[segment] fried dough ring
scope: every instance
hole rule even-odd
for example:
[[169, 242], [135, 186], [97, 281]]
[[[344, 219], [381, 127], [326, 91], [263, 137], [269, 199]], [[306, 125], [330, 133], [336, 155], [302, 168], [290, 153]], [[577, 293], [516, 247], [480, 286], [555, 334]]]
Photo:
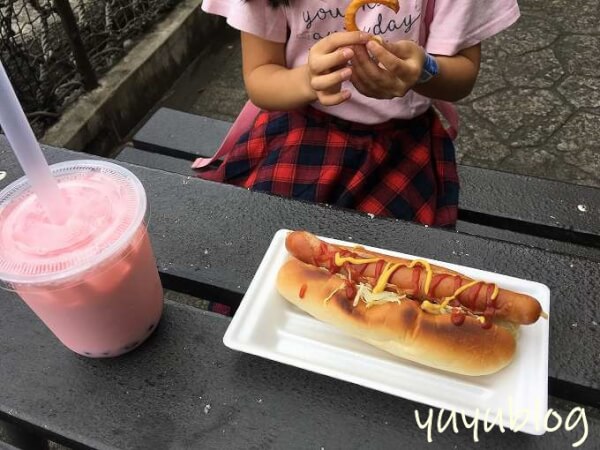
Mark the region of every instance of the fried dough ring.
[[399, 11], [400, 6], [398, 0], [352, 0], [346, 9], [344, 18], [345, 22], [345, 27], [346, 31], [357, 31], [359, 30], [356, 24], [356, 14], [359, 9], [363, 6], [367, 4], [380, 4], [391, 9], [396, 13]]

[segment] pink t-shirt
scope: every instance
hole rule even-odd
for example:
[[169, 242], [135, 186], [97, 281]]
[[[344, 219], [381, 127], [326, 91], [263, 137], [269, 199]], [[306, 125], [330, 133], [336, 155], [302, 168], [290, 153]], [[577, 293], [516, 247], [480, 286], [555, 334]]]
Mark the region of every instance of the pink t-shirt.
[[[315, 42], [331, 33], [344, 30], [344, 11], [350, 0], [290, 0], [290, 6], [274, 8], [269, 6], [267, 0], [204, 0], [202, 6], [203, 11], [225, 17], [229, 25], [237, 29], [274, 42], [286, 43], [286, 63], [289, 69], [306, 64], [309, 49]], [[516, 0], [436, 0], [434, 14], [425, 48], [429, 53], [441, 55], [453, 55], [462, 49], [472, 46], [492, 36], [508, 27], [518, 19], [520, 13]], [[393, 118], [412, 118], [421, 114], [429, 108], [431, 100], [410, 90], [403, 98], [383, 100], [369, 98], [356, 91], [350, 82], [345, 82], [344, 87], [352, 91], [352, 98], [340, 105], [327, 107], [316, 102], [312, 105], [318, 109], [347, 120], [369, 124], [381, 123]], [[392, 42], [404, 39], [419, 41], [425, 2], [421, 0], [400, 0], [400, 11], [396, 15], [391, 9], [376, 4], [364, 6], [357, 14], [357, 25], [363, 30]]]

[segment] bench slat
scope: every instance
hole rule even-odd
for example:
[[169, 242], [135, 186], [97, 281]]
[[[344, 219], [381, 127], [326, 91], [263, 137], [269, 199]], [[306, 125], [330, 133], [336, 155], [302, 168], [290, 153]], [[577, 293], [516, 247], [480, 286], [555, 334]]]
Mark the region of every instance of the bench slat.
[[[469, 213], [465, 218], [475, 219], [479, 222], [493, 226], [498, 226], [497, 216], [516, 221], [547, 226], [552, 228], [581, 233], [589, 235], [589, 241], [585, 244], [600, 247], [600, 189], [499, 171], [459, 165], [459, 175], [461, 183], [460, 209]], [[484, 216], [477, 219], [476, 215]], [[520, 228], [517, 223], [515, 228]]]
[[527, 234], [520, 233], [509, 230], [496, 228], [489, 226], [459, 220], [456, 225], [456, 230], [462, 233], [524, 245], [534, 247], [552, 252], [578, 256], [593, 259], [600, 262], [600, 248], [581, 245], [571, 243]]
[[194, 172], [191, 168], [191, 162], [188, 160], [165, 155], [163, 154], [151, 152], [130, 147], [125, 147], [115, 159], [119, 161], [142, 166], [190, 176], [194, 175]]
[[231, 123], [161, 107], [133, 137], [133, 143], [136, 148], [179, 158], [191, 160], [197, 157], [212, 157], [215, 153], [230, 127]]

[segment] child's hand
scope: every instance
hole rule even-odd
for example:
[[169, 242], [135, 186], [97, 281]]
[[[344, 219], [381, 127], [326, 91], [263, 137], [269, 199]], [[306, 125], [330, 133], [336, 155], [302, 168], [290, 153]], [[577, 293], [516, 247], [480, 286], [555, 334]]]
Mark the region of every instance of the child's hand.
[[[401, 41], [394, 43], [387, 43], [383, 46], [372, 40], [365, 46], [354, 46], [355, 55], [352, 61], [353, 72], [351, 80], [357, 90], [366, 96], [379, 99], [391, 99], [397, 97], [403, 97], [417, 82], [421, 74], [423, 65], [426, 57], [425, 52], [419, 45], [411, 41]], [[369, 55], [368, 50], [374, 56], [375, 62]]]
[[308, 58], [308, 72], [310, 87], [315, 93], [320, 103], [326, 106], [337, 105], [349, 99], [351, 93], [347, 90], [341, 90], [342, 81], [350, 80], [353, 71], [348, 65], [349, 61], [355, 56], [354, 51], [349, 47], [358, 46], [362, 49], [368, 40], [368, 34], [361, 32], [338, 32], [330, 35], [317, 42], [310, 50]]

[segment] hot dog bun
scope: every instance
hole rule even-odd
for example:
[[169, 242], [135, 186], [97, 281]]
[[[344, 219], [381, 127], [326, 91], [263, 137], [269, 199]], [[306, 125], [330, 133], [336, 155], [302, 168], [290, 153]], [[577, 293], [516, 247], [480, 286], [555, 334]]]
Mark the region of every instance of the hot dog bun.
[[[460, 286], [464, 286], [475, 280], [451, 270], [430, 264], [433, 279], [430, 290], [425, 294], [426, 277], [422, 275], [423, 267], [417, 266], [412, 268], [408, 267], [410, 260], [390, 256], [369, 251], [362, 248], [350, 248], [329, 244], [322, 241], [316, 236], [306, 231], [293, 231], [286, 237], [286, 248], [290, 254], [306, 263], [322, 267], [330, 267], [331, 261], [326, 258], [321, 259], [322, 255], [333, 254], [340, 251], [350, 253], [360, 258], [380, 258], [387, 262], [400, 263], [405, 265], [394, 272], [388, 281], [404, 290], [409, 290], [416, 296], [422, 298], [440, 298], [451, 296]], [[531, 296], [499, 288], [493, 303], [494, 317], [520, 324], [530, 324], [536, 322], [542, 314], [541, 304]], [[476, 284], [458, 295], [457, 299], [465, 306], [474, 311], [484, 311], [490, 307], [493, 286], [489, 284]], [[368, 263], [360, 275], [366, 277], [374, 277], [376, 270], [376, 263]], [[414, 273], [419, 270], [421, 274]], [[415, 278], [417, 282], [415, 287]]]
[[325, 270], [292, 258], [283, 265], [279, 271], [276, 284], [279, 293], [290, 302], [317, 319], [330, 324], [357, 338], [399, 357], [434, 368], [465, 375], [476, 376], [489, 374], [499, 371], [510, 363], [515, 354], [518, 325], [494, 323], [490, 329], [483, 329], [477, 319], [468, 316], [462, 325], [457, 326], [452, 323], [449, 315], [435, 315], [424, 312], [416, 301], [406, 299], [397, 303], [386, 303], [368, 308], [363, 302], [353, 307], [353, 299], [348, 297], [345, 289], [336, 290], [346, 283], [340, 275], [333, 275]]

